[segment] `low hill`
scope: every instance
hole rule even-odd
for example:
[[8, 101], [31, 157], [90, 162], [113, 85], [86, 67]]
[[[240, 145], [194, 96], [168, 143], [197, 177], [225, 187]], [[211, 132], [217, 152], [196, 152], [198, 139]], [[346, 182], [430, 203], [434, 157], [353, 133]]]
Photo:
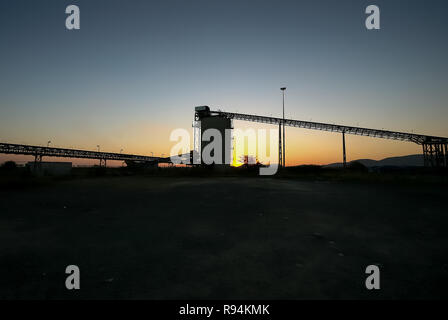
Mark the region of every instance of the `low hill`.
[[[415, 154], [413, 155], [402, 156], [396, 157], [391, 157], [380, 160], [365, 159], [361, 159], [350, 161], [353, 162], [358, 162], [368, 167], [396, 166], [401, 167], [415, 167], [424, 166], [423, 155], [419, 154]], [[342, 167], [342, 163], [342, 162], [329, 164], [323, 167]]]

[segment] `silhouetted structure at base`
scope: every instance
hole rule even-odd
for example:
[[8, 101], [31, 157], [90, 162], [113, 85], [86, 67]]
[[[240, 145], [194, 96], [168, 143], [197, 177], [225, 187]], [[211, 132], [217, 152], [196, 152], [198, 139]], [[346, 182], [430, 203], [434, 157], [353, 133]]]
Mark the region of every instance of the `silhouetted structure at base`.
[[46, 175], [57, 176], [68, 175], [71, 173], [72, 167], [72, 162], [27, 162], [26, 166], [30, 172], [34, 175], [39, 175], [37, 176]]
[[424, 165], [430, 167], [448, 167], [448, 144], [446, 140], [444, 142], [443, 140], [440, 142], [424, 142], [422, 145], [423, 147]]

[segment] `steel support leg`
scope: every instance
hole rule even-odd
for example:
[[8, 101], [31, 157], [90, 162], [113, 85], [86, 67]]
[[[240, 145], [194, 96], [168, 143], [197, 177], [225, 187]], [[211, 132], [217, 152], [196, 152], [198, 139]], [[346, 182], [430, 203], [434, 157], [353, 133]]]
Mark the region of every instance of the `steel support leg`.
[[448, 166], [448, 143], [445, 143], [445, 155], [444, 159], [445, 167], [446, 169]]
[[35, 154], [34, 169], [34, 170], [38, 170], [40, 173], [40, 171], [42, 167], [42, 155], [40, 154]]
[[282, 130], [282, 125], [280, 122], [279, 127], [279, 155], [278, 164], [280, 168], [283, 164], [282, 157], [282, 133], [281, 128]]
[[283, 152], [283, 167], [286, 167], [285, 154], [285, 125], [283, 122], [283, 150], [282, 148]]
[[345, 137], [345, 132], [342, 132], [343, 144], [343, 167], [346, 168], [346, 152]]

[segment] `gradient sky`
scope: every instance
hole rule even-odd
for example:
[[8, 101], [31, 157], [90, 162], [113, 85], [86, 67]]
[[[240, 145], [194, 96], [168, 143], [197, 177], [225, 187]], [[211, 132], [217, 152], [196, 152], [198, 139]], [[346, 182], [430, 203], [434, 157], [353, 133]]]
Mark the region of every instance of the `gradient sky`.
[[[43, 1], [1, 0], [0, 5], [0, 141], [42, 145], [51, 140], [53, 146], [72, 147], [94, 150], [98, 144], [105, 151], [145, 154], [168, 154], [174, 143], [169, 141], [170, 131], [176, 128], [191, 130], [194, 105], [210, 105], [212, 109], [277, 116], [281, 115], [281, 86], [286, 86], [286, 114], [289, 118], [448, 136], [448, 64], [447, 23], [448, 5], [446, 1], [357, 0], [347, 1], [252, 1], [248, 0], [204, 1], [153, 1], [133, 0]], [[341, 136], [336, 134], [287, 128], [287, 165], [341, 161]], [[380, 159], [389, 156], [420, 153], [420, 147], [411, 143], [347, 136], [348, 159], [365, 158]], [[370, 4], [379, 5], [381, 12], [381, 31], [368, 31], [365, 27], [365, 7]], [[69, 31], [65, 28], [65, 6], [77, 4], [81, 12], [81, 30]], [[251, 123], [235, 122], [235, 127], [248, 127]], [[12, 156], [0, 155], [0, 162]]]

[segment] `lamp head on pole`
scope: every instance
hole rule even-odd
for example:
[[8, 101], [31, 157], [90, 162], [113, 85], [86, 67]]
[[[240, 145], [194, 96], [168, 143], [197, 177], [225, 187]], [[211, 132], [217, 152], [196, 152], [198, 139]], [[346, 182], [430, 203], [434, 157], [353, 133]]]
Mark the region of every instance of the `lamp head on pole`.
[[282, 87], [281, 89], [280, 87], [280, 90], [285, 91], [286, 89], [286, 87]]

